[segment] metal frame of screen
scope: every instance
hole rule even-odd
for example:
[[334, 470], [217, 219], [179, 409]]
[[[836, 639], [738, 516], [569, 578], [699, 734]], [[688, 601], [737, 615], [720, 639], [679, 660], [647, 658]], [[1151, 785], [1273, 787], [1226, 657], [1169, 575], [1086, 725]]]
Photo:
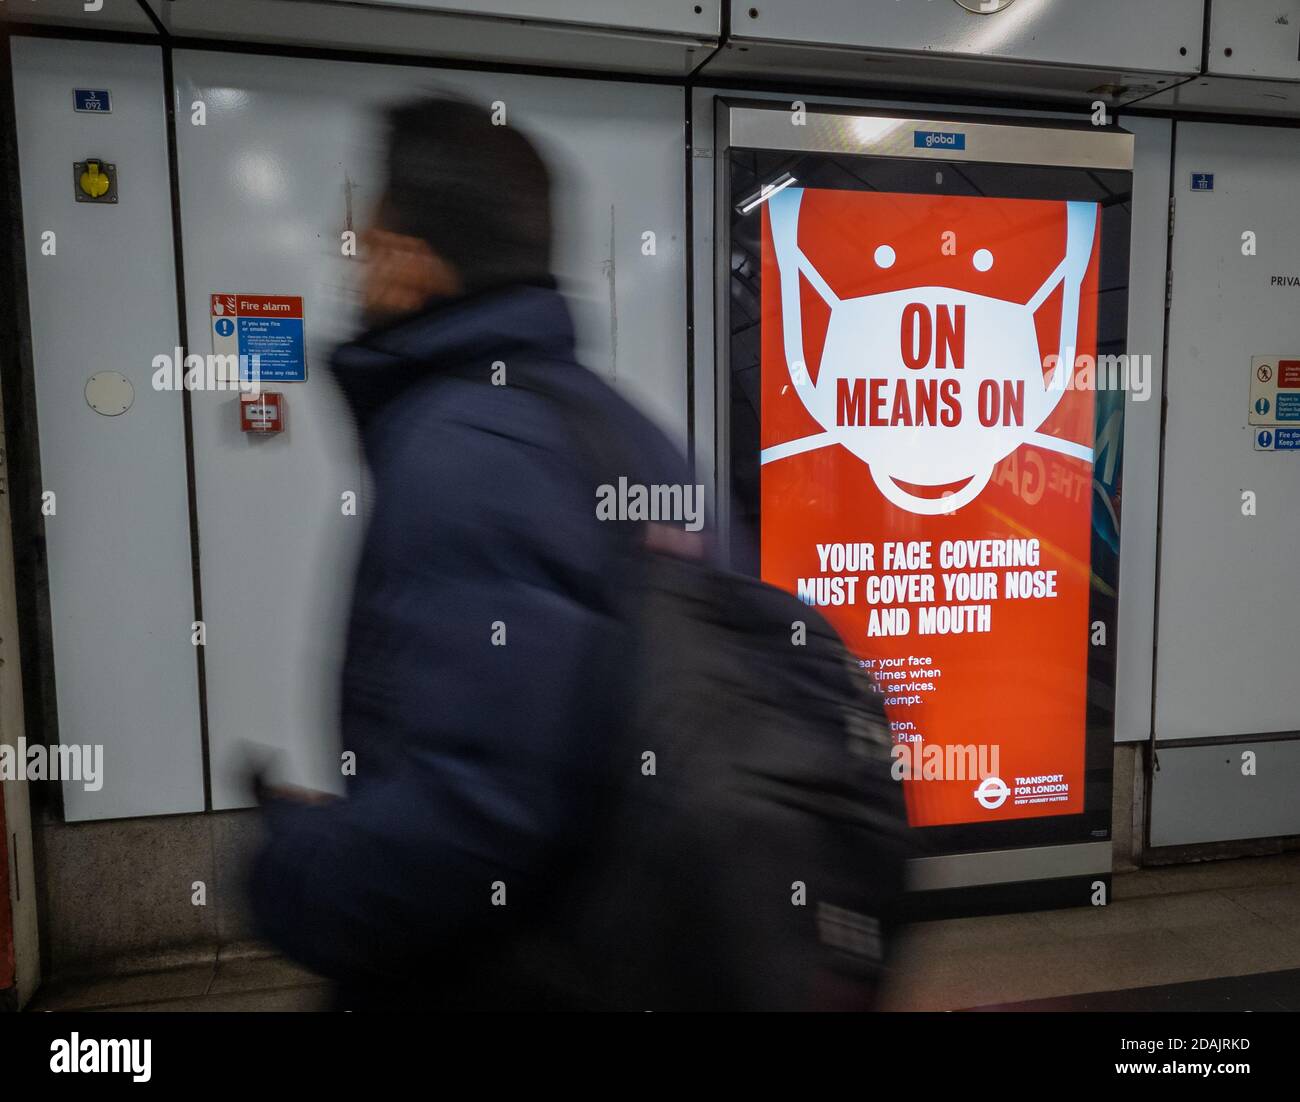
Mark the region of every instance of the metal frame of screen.
[[[734, 569], [758, 575], [758, 437], [760, 349], [759, 220], [738, 207], [789, 174], [808, 187], [999, 197], [1097, 201], [1102, 209], [1097, 355], [1126, 352], [1133, 138], [1119, 129], [946, 115], [937, 117], [817, 108], [795, 125], [790, 107], [767, 104], [718, 103], [718, 345], [719, 359], [716, 438], [721, 534]], [[1079, 814], [918, 828], [931, 855], [947, 855], [1051, 846], [1064, 857], [1026, 875], [1041, 878], [1109, 872], [1119, 556], [1118, 545], [1124, 391], [1097, 391], [1094, 440], [1105, 431], [1111, 447], [1094, 455], [1090, 624], [1104, 623], [1108, 645], [1090, 647], [1088, 664], [1084, 811]], [[915, 131], [963, 134], [963, 150], [915, 148]], [[939, 888], [1019, 879], [1017, 872], [966, 881], [938, 868], [925, 886]]]

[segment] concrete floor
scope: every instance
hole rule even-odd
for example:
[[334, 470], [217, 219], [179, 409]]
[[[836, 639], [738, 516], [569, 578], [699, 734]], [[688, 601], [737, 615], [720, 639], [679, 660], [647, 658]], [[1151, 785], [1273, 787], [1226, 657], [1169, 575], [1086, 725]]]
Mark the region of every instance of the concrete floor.
[[319, 1011], [328, 1009], [332, 990], [323, 979], [255, 945], [226, 950], [211, 960], [147, 971], [92, 978], [79, 978], [43, 985], [26, 1009], [37, 1012], [66, 1010], [168, 1012], [273, 1011]]
[[1300, 853], [1212, 862], [1116, 874], [1110, 906], [961, 919], [919, 924], [906, 937], [885, 1008], [899, 1010], [953, 1010], [1204, 980], [1273, 972], [1300, 967]]
[[[1300, 857], [1299, 853], [1143, 870], [1115, 875], [1112, 904], [1102, 907], [949, 920], [917, 925], [906, 936], [885, 1009], [938, 1011], [1000, 1006], [1095, 993], [1161, 988], [1148, 1002], [1177, 1009], [1185, 991], [1205, 993], [1195, 982], [1223, 977], [1256, 976], [1300, 968]], [[248, 944], [223, 950], [213, 958], [152, 971], [52, 983], [40, 988], [30, 1010], [231, 1011], [307, 1011], [327, 1009], [331, 990], [320, 978]], [[1295, 978], [1278, 977], [1271, 984], [1295, 988]]]

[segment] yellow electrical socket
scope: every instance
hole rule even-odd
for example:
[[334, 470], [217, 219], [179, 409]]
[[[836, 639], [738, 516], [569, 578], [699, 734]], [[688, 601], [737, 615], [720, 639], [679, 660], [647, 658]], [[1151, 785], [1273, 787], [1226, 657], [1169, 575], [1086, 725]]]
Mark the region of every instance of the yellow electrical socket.
[[116, 166], [97, 158], [89, 158], [85, 161], [74, 163], [74, 175], [76, 186], [76, 202], [117, 203], [117, 185]]

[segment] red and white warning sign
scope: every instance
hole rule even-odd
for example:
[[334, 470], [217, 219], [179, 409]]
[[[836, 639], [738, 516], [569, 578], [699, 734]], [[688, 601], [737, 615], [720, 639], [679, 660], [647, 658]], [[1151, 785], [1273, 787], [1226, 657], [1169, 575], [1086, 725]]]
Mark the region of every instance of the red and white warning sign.
[[255, 382], [306, 382], [305, 334], [302, 296], [217, 293], [210, 295], [210, 322], [214, 353], [229, 363], [238, 362], [239, 380]]
[[[1077, 814], [1084, 810], [1096, 400], [1087, 375], [1096, 361], [1100, 288], [1100, 208], [1093, 202], [788, 188], [764, 203], [761, 267], [761, 570], [764, 579], [820, 607], [874, 678], [891, 721], [896, 750], [919, 763], [904, 782], [911, 823], [923, 827]], [[927, 772], [933, 754], [944, 763], [967, 751], [990, 753], [987, 769]]]

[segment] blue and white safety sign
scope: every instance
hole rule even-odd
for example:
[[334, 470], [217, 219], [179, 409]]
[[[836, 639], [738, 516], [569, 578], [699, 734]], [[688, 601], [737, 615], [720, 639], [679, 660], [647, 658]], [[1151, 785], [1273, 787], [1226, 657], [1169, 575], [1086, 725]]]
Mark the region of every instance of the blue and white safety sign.
[[79, 89], [74, 89], [74, 111], [85, 113], [111, 113], [111, 98], [109, 90], [103, 89]]
[[1300, 450], [1300, 427], [1278, 426], [1274, 427], [1258, 428], [1253, 429], [1255, 451], [1283, 451]]
[[211, 321], [214, 353], [219, 356], [238, 356], [240, 381], [283, 382], [306, 382], [305, 335], [302, 297], [297, 296], [235, 294], [221, 293], [211, 295]]

